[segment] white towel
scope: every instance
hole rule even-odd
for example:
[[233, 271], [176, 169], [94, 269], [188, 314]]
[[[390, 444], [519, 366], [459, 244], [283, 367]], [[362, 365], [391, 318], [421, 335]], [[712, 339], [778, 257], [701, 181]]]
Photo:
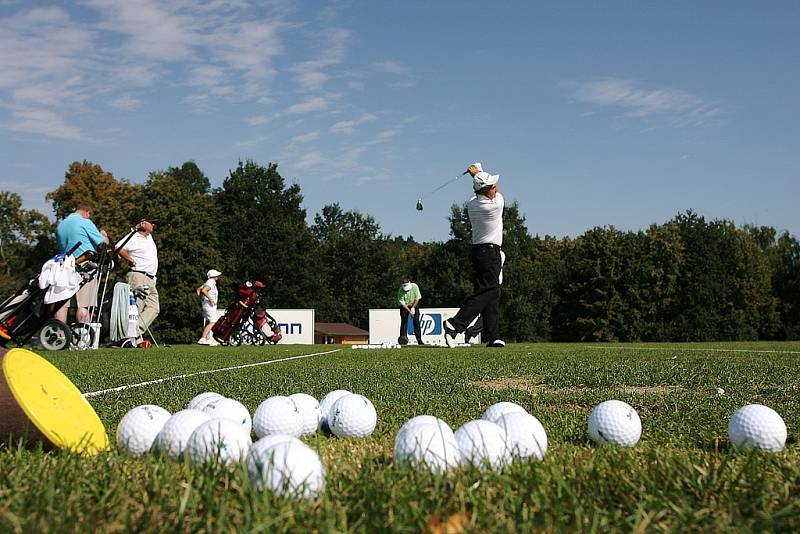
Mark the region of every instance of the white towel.
[[47, 304], [64, 301], [70, 298], [80, 289], [83, 278], [75, 269], [75, 262], [73, 256], [67, 256], [60, 261], [53, 259], [48, 260], [43, 266], [39, 276], [39, 285], [40, 289], [48, 289], [43, 300]]

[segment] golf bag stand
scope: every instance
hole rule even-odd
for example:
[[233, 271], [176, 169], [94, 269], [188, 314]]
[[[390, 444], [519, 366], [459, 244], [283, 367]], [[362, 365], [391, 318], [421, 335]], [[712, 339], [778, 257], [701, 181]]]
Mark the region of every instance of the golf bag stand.
[[261, 281], [247, 281], [239, 285], [234, 302], [228, 307], [224, 316], [217, 321], [212, 329], [212, 334], [215, 340], [220, 343], [227, 343], [228, 339], [233, 331], [241, 322], [246, 313], [254, 306], [258, 299], [258, 291], [265, 286]]

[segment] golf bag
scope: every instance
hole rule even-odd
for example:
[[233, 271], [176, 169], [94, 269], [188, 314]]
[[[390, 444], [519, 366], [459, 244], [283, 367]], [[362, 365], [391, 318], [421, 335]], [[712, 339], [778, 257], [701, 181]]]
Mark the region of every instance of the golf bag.
[[72, 340], [72, 334], [70, 326], [54, 318], [55, 313], [82, 287], [93, 280], [97, 272], [98, 267], [95, 253], [84, 253], [76, 260], [71, 254], [81, 245], [77, 243], [69, 252], [55, 256], [45, 264], [40, 272], [35, 274], [26, 284], [0, 305], [0, 347], [12, 341], [21, 344], [29, 340], [36, 332], [40, 332], [40, 340], [47, 350], [57, 350], [68, 347]]
[[243, 344], [254, 344], [263, 345], [267, 343], [277, 343], [281, 338], [281, 332], [276, 322], [263, 308], [259, 307], [259, 290], [265, 286], [261, 281], [246, 281], [237, 288], [236, 299], [227, 309], [225, 315], [218, 320], [212, 329], [213, 338], [220, 343], [236, 346]]
[[[38, 341], [46, 350], [59, 350], [67, 348], [85, 349], [96, 347], [100, 330], [99, 324], [109, 276], [114, 267], [114, 259], [117, 253], [135, 233], [133, 229], [116, 249], [108, 245], [101, 246], [98, 252], [88, 251], [75, 258], [71, 256], [81, 243], [77, 243], [66, 253], [56, 255], [22, 287], [0, 305], [0, 347], [12, 341], [21, 345], [38, 333]], [[68, 325], [53, 316], [80, 288], [96, 279], [99, 295], [98, 304], [89, 308], [90, 322]], [[70, 290], [58, 291], [62, 277], [72, 277], [74, 283], [68, 285]]]

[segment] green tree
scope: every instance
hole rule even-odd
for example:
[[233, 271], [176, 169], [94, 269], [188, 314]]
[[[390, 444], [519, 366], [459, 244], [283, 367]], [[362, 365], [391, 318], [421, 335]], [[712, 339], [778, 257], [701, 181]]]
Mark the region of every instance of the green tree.
[[709, 222], [691, 210], [679, 215], [668, 224], [675, 225], [683, 243], [684, 261], [677, 281], [679, 290], [671, 310], [672, 332], [670, 337], [674, 340], [745, 340], [772, 336], [777, 327], [776, 304], [771, 292], [769, 263], [756, 243], [745, 231], [738, 229], [730, 221], [718, 220]]
[[400, 284], [401, 267], [390, 251], [391, 243], [380, 231], [380, 227], [371, 216], [365, 215], [355, 210], [343, 211], [337, 202], [323, 207], [322, 211], [316, 215], [311, 229], [318, 245], [318, 253], [324, 260], [321, 264], [327, 292], [331, 297], [329, 309], [323, 309], [319, 315], [331, 321], [351, 323], [364, 328], [368, 327], [368, 309], [378, 307], [394, 307], [395, 291]]
[[65, 175], [65, 182], [55, 190], [47, 194], [46, 198], [51, 201], [56, 217], [60, 220], [72, 213], [79, 202], [89, 202], [93, 208], [92, 219], [98, 227], [106, 230], [112, 240], [119, 239], [128, 233], [130, 226], [136, 222], [131, 220], [137, 212], [147, 208], [147, 202], [142, 195], [143, 186], [132, 184], [126, 180], [118, 180], [109, 172], [104, 171], [100, 165], [84, 160], [71, 163]]
[[619, 288], [623, 271], [622, 250], [623, 235], [613, 227], [597, 227], [585, 233], [575, 241], [574, 246], [568, 249], [566, 259], [567, 271], [559, 308], [559, 319], [558, 338], [568, 340], [575, 339], [585, 341], [617, 341], [624, 321], [625, 304]]
[[41, 266], [47, 258], [56, 252], [53, 237], [53, 225], [45, 216], [36, 210], [29, 210], [22, 208], [22, 198], [17, 194], [0, 190], [0, 291], [2, 295], [12, 293], [24, 284]]
[[199, 337], [202, 324], [202, 316], [195, 288], [204, 282], [206, 271], [211, 268], [220, 269], [221, 259], [217, 222], [218, 214], [209, 191], [209, 181], [193, 162], [187, 162], [179, 168], [173, 167], [163, 172], [151, 172], [143, 190], [144, 207], [150, 216], [160, 219], [153, 236], [159, 249], [158, 287], [161, 311], [153, 326], [154, 333], [168, 342], [191, 342]]
[[301, 206], [303, 198], [298, 184], [287, 186], [274, 163], [263, 166], [249, 160], [239, 163], [224, 181], [221, 189], [216, 191], [213, 196], [218, 212], [220, 251], [225, 262], [228, 278], [233, 284], [249, 279], [266, 282], [265, 301], [270, 307], [301, 308], [314, 308], [318, 297], [325, 290], [320, 273], [319, 257], [315, 252], [315, 240], [306, 222], [306, 212]]

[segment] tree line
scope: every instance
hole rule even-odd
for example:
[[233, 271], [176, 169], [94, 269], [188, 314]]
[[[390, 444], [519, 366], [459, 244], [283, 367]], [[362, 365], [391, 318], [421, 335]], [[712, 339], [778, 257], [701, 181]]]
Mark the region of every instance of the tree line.
[[[68, 167], [63, 184], [47, 195], [58, 221], [70, 214], [81, 200], [94, 206], [93, 220], [114, 238], [122, 238], [141, 213], [161, 220], [154, 235], [159, 248], [158, 284], [162, 311], [155, 324], [154, 335], [171, 343], [192, 342], [198, 337], [202, 320], [195, 290], [210, 267], [223, 271], [220, 304], [226, 306], [237, 283], [248, 279], [265, 281], [264, 300], [269, 308], [315, 308], [317, 321], [350, 323], [367, 329], [369, 308], [395, 308], [396, 289], [405, 275], [419, 283], [427, 307], [457, 307], [471, 291], [470, 227], [465, 204], [451, 206], [450, 237], [446, 242], [417, 242], [413, 238], [385, 234], [372, 216], [354, 210], [344, 211], [337, 202], [324, 206], [309, 225], [299, 184], [287, 185], [273, 162], [265, 165], [249, 160], [239, 162], [217, 189], [193, 162], [151, 173], [142, 185], [119, 179], [90, 161], [74, 162]], [[800, 244], [794, 235], [763, 226], [738, 226], [727, 220], [708, 220], [691, 210], [643, 230], [622, 231], [609, 226], [595, 227], [576, 237], [531, 236], [517, 203], [506, 206], [504, 248], [508, 254], [501, 305], [501, 333], [510, 341], [679, 341], [800, 339]], [[38, 211], [24, 209], [19, 195], [0, 191], [0, 290], [4, 298], [24, 283], [55, 252], [54, 223]], [[121, 280], [125, 270], [119, 265], [115, 272]]]

